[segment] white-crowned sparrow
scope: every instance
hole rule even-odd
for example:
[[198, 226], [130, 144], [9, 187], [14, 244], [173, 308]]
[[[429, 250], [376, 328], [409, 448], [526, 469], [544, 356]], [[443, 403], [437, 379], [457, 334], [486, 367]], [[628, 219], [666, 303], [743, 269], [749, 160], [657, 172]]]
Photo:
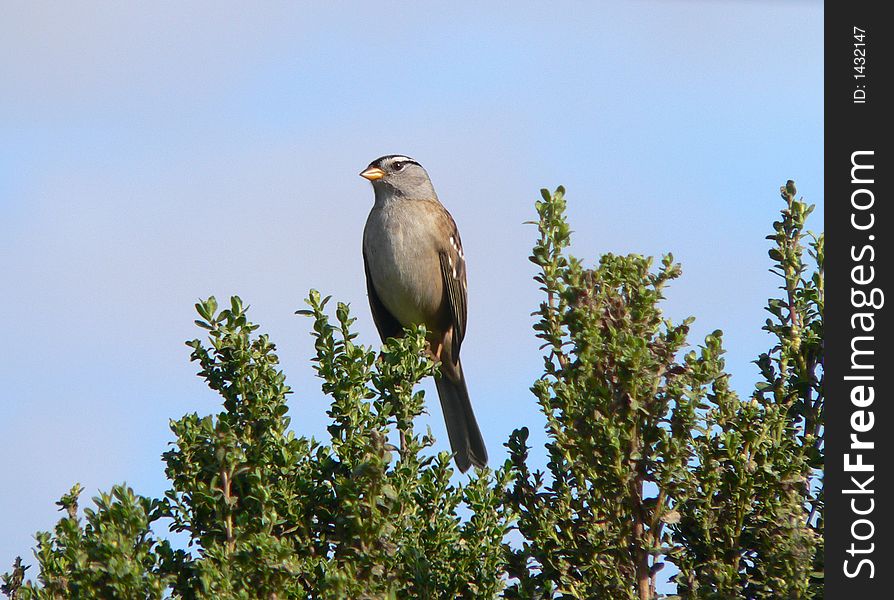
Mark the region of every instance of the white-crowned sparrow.
[[441, 375], [436, 382], [450, 443], [458, 467], [463, 473], [472, 465], [484, 467], [487, 461], [487, 452], [469, 398], [459, 354], [467, 319], [467, 292], [465, 262], [459, 234], [453, 218], [439, 201], [428, 175], [419, 163], [407, 156], [389, 155], [374, 160], [360, 175], [373, 183], [375, 203], [368, 217], [363, 236], [363, 252], [369, 300], [374, 321], [382, 339], [401, 336], [406, 325], [425, 324], [431, 351], [441, 365]]

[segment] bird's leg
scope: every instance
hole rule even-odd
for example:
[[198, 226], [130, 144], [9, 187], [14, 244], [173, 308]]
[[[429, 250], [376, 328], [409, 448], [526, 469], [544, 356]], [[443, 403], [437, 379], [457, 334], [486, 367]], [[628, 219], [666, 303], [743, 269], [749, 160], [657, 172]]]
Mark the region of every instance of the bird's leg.
[[437, 363], [441, 361], [441, 353], [443, 348], [442, 339], [438, 338], [433, 340], [429, 340], [428, 348], [428, 352], [432, 360]]

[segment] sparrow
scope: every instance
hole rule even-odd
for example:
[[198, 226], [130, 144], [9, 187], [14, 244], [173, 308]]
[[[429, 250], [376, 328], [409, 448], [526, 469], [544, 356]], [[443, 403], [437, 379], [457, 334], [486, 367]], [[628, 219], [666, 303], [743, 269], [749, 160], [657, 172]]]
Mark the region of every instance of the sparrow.
[[471, 404], [460, 359], [460, 348], [465, 335], [467, 318], [467, 295], [466, 268], [460, 236], [454, 219], [440, 202], [426, 171], [416, 160], [403, 155], [387, 155], [373, 161], [359, 174], [371, 182], [374, 192], [374, 203], [364, 228], [362, 248], [369, 302], [374, 322], [382, 340], [403, 335], [404, 327], [423, 324], [428, 332], [427, 339], [431, 353], [441, 366], [440, 375], [435, 381], [452, 451], [459, 471], [466, 472], [471, 465], [482, 468], [487, 464], [487, 452]]

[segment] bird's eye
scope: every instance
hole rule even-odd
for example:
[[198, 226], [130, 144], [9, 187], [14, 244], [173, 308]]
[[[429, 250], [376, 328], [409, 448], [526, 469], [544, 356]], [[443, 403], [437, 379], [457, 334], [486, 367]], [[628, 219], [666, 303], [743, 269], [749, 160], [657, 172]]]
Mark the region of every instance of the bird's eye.
[[399, 171], [403, 169], [405, 167], [406, 163], [407, 162], [401, 161], [397, 161], [392, 164], [394, 171]]

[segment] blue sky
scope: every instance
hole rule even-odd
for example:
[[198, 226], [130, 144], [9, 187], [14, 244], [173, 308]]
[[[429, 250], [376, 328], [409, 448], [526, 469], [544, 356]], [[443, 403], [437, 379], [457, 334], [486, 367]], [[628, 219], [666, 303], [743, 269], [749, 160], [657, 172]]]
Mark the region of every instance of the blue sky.
[[[753, 358], [768, 346], [761, 306], [777, 284], [768, 271], [765, 236], [780, 207], [777, 188], [791, 177], [817, 210], [811, 226], [822, 230], [823, 172], [822, 4], [818, 2], [524, 2], [435, 7], [421, 3], [150, 3], [63, 3], [11, 1], [0, 6], [0, 305], [7, 333], [0, 363], [0, 450], [5, 458], [0, 507], [0, 570], [6, 570], [17, 553], [30, 558], [31, 534], [56, 522], [55, 500], [78, 480], [90, 495], [124, 480], [143, 494], [160, 494], [166, 487], [160, 456], [171, 439], [167, 421], [188, 412], [215, 413], [220, 404], [196, 376], [183, 341], [195, 337], [193, 304], [198, 297], [239, 295], [252, 306], [251, 315], [275, 341], [291, 386], [293, 426], [299, 434], [325, 438], [325, 402], [308, 362], [313, 350], [307, 321], [293, 315], [312, 286], [352, 304], [363, 342], [379, 343], [366, 304], [359, 237], [372, 199], [370, 185], [356, 174], [377, 155], [404, 152], [424, 164], [462, 233], [469, 269], [470, 315], [463, 356], [471, 394], [494, 465], [506, 457], [502, 444], [514, 428], [527, 425], [536, 448], [543, 443], [542, 418], [528, 389], [542, 365], [529, 314], [539, 302], [533, 267], [526, 259], [534, 238], [533, 203], [541, 187], [567, 186], [575, 255], [592, 259], [604, 252], [656, 254], [672, 251], [685, 272], [669, 291], [666, 312], [675, 319], [696, 315], [693, 343], [715, 328], [723, 328], [734, 387], [746, 394], [754, 380]], [[437, 402], [424, 422], [447, 444]]]

